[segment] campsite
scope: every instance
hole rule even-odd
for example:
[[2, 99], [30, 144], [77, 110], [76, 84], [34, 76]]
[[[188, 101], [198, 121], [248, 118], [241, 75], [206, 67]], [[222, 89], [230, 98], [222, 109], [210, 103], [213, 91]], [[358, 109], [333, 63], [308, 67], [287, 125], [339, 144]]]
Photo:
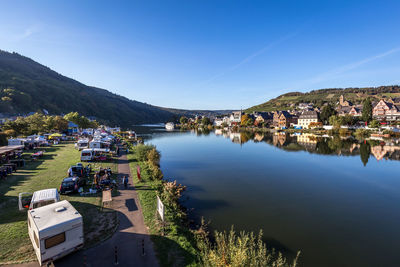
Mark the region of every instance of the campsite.
[[[69, 168], [80, 162], [81, 152], [74, 145], [75, 141], [69, 141], [62, 135], [58, 134], [49, 139], [42, 136], [32, 137], [23, 151], [25, 138], [18, 148], [18, 156], [25, 163], [0, 180], [0, 223], [0, 264], [37, 261], [27, 229], [27, 212], [18, 210], [18, 197], [19, 193], [36, 191], [49, 188], [59, 188]], [[88, 179], [88, 185], [83, 187], [81, 193], [60, 195], [61, 201], [66, 200], [82, 215], [84, 234], [84, 248], [90, 247], [109, 237], [114, 233], [117, 223], [117, 213], [109, 208], [102, 208], [101, 193], [91, 189], [91, 182], [94, 178], [95, 170], [109, 169], [115, 176], [117, 172], [117, 165], [114, 157], [108, 157], [106, 161], [96, 161], [90, 163], [93, 171]], [[12, 141], [14, 145], [18, 141]]]

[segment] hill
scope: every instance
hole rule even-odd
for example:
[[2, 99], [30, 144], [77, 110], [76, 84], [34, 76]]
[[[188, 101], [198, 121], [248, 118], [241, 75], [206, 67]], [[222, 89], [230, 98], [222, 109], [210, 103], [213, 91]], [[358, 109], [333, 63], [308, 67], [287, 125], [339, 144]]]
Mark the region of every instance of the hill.
[[371, 97], [373, 99], [378, 100], [382, 98], [391, 98], [400, 97], [400, 86], [396, 85], [390, 86], [371, 87], [359, 88], [338, 88], [314, 90], [306, 93], [298, 92], [292, 92], [281, 95], [264, 103], [249, 108], [244, 112], [263, 111], [270, 111], [291, 109], [293, 104], [296, 105], [300, 103], [313, 103], [315, 107], [320, 107], [325, 103], [330, 103], [334, 104], [338, 102], [341, 95], [343, 95], [345, 99], [350, 101], [354, 104], [361, 104], [367, 97]]
[[124, 127], [129, 127], [134, 124], [164, 122], [174, 120], [178, 118], [182, 115], [193, 115], [197, 111], [192, 111], [163, 108], [131, 100], [127, 98], [96, 87], [87, 86], [79, 82], [64, 76], [28, 58], [21, 55], [0, 50], [0, 113], [13, 114], [25, 114], [45, 109], [51, 114], [65, 114], [72, 111], [76, 111], [85, 116], [94, 116], [97, 120], [113, 125], [118, 125]]

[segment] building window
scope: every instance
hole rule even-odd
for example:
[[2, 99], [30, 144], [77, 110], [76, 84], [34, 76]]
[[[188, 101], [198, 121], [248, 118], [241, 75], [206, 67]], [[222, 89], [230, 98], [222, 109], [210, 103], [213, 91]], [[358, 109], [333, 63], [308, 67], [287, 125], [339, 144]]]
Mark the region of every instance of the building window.
[[59, 234], [46, 239], [45, 240], [45, 248], [47, 249], [55, 246], [61, 243], [65, 242], [65, 232]]

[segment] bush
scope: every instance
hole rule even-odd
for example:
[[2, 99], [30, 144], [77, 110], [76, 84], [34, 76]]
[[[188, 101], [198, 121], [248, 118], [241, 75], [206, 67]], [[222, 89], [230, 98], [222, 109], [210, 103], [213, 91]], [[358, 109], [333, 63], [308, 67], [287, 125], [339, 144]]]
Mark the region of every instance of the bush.
[[161, 156], [159, 152], [153, 147], [150, 151], [148, 151], [147, 155], [147, 159], [150, 165], [152, 165], [158, 167], [160, 166], [160, 158]]
[[226, 266], [234, 267], [245, 266], [253, 267], [257, 266], [273, 266], [275, 267], [296, 266], [299, 253], [290, 265], [280, 252], [278, 253], [274, 250], [268, 250], [262, 239], [262, 230], [257, 237], [252, 233], [247, 233], [243, 231], [238, 234], [234, 231], [232, 227], [229, 233], [215, 231], [215, 243], [211, 244], [206, 237], [199, 242], [200, 254], [200, 261], [202, 266], [208, 267], [221, 266], [221, 267]]
[[357, 129], [354, 134], [356, 135], [354, 136], [361, 137], [368, 137], [370, 135], [370, 131], [365, 129], [360, 129], [362, 128], [358, 129]]
[[134, 152], [137, 154], [139, 162], [140, 161], [145, 161], [147, 160], [148, 152], [153, 149], [154, 149], [154, 146], [152, 145], [146, 145], [140, 144], [134, 147]]

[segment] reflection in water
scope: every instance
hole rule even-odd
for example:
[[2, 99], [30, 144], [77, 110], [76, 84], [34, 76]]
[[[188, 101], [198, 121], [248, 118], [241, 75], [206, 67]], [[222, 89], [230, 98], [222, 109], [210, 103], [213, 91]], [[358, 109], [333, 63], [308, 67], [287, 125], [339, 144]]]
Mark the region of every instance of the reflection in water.
[[[290, 134], [283, 132], [278, 132], [274, 133], [270, 132], [224, 132], [221, 130], [216, 130], [214, 134], [225, 136], [223, 137], [228, 138], [234, 143], [239, 144], [243, 144], [250, 141], [257, 142], [264, 142], [287, 151], [306, 151], [310, 153], [314, 153], [326, 155], [335, 155], [352, 156], [359, 155], [365, 167], [371, 154], [379, 161], [383, 159], [400, 160], [400, 149], [399, 140], [394, 139], [385, 141], [372, 139], [360, 141], [352, 137], [346, 137], [344, 138], [339, 136], [323, 137], [308, 133], [302, 134], [298, 133]], [[202, 132], [197, 132], [198, 135], [202, 135]]]
[[281, 249], [290, 257], [290, 252], [301, 250], [300, 266], [325, 266], [329, 267], [344, 266], [398, 266], [398, 252], [400, 248], [400, 232], [397, 225], [400, 220], [400, 179], [398, 179], [399, 159], [399, 140], [357, 140], [352, 138], [277, 133], [250, 132], [198, 131], [179, 132], [175, 131], [170, 133], [157, 131], [146, 141], [155, 144], [162, 154], [161, 167], [165, 178], [174, 180], [187, 186], [183, 204], [190, 210], [189, 218], [197, 220], [202, 217], [211, 222], [211, 228], [219, 230], [228, 230], [233, 224], [237, 230], [255, 231], [263, 230], [265, 239], [271, 246]]

